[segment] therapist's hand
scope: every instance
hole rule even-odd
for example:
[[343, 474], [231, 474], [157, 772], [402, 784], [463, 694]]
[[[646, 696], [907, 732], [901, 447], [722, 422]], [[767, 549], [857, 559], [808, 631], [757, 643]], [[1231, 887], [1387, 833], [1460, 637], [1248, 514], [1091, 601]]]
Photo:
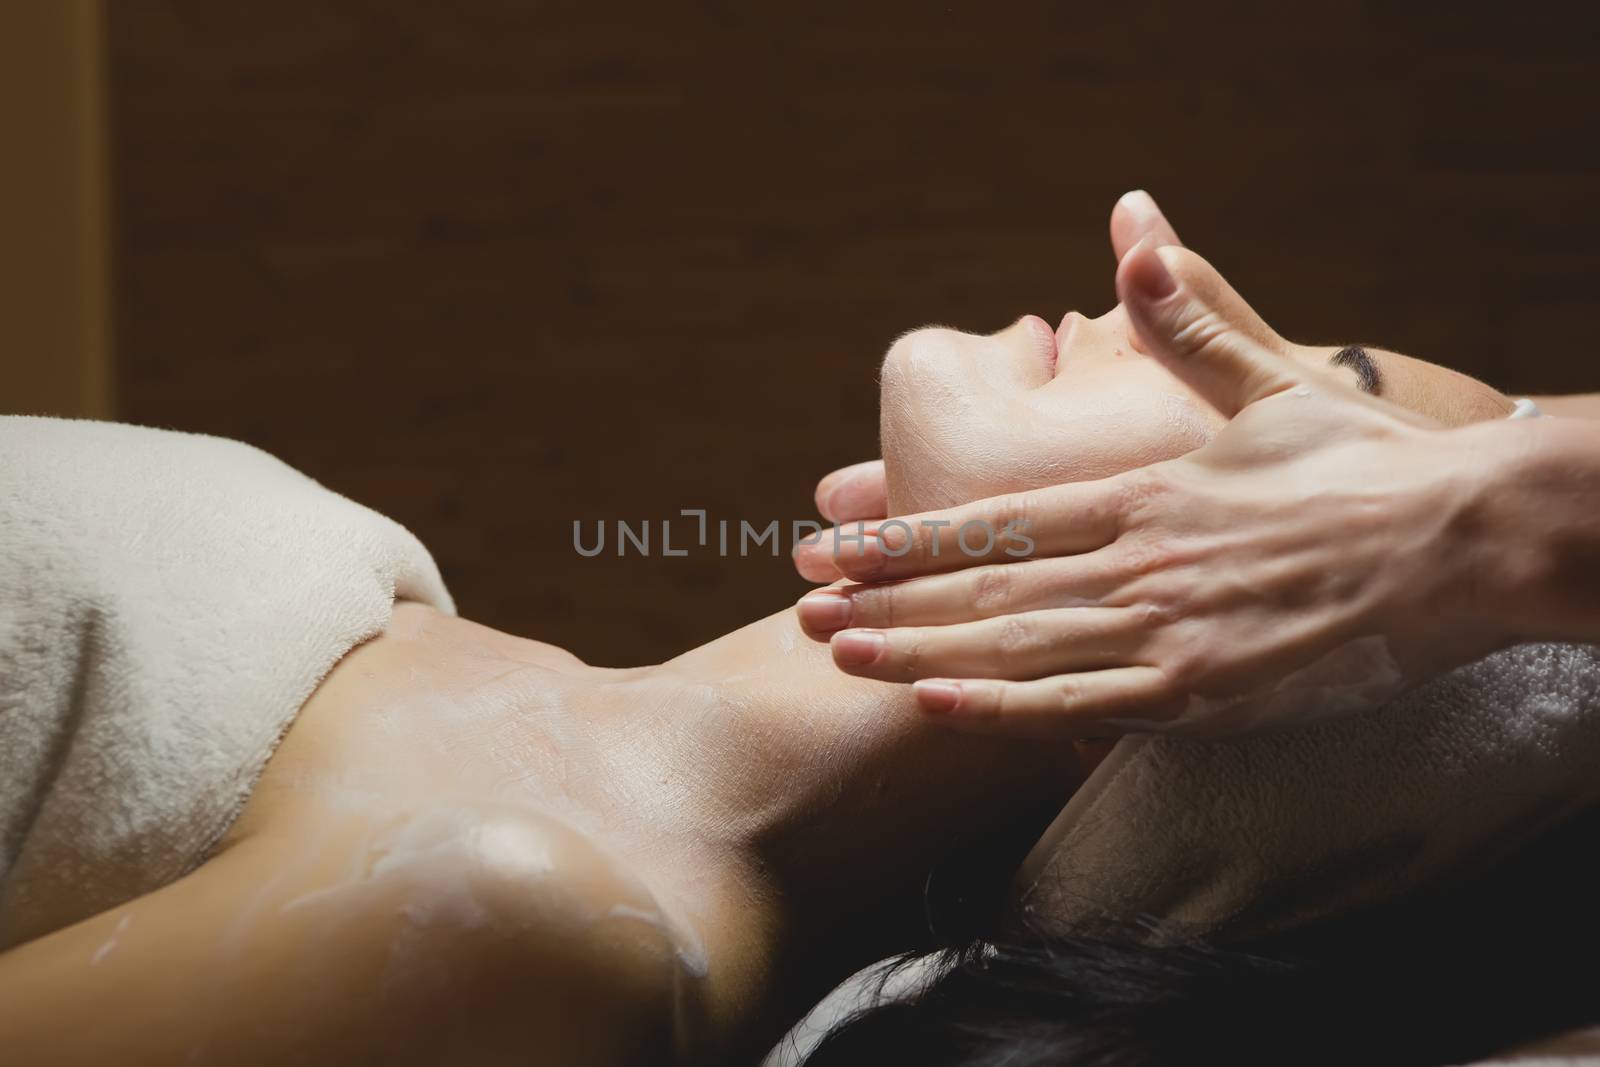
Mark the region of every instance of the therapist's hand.
[[[1117, 290], [1149, 352], [1232, 420], [1210, 443], [1184, 457], [1101, 480], [1026, 492], [876, 525], [879, 536], [835, 554], [838, 570], [862, 584], [812, 592], [797, 607], [802, 625], [814, 638], [831, 641], [835, 664], [853, 675], [916, 684], [919, 706], [955, 725], [1010, 732], [1083, 736], [1160, 728], [1211, 736], [1287, 724], [1306, 714], [1352, 713], [1378, 704], [1402, 687], [1515, 640], [1495, 619], [1496, 580], [1516, 580], [1483, 554], [1482, 507], [1497, 449], [1494, 424], [1447, 430], [1256, 345], [1207, 302], [1185, 273], [1210, 267], [1143, 243], [1118, 267]], [[984, 556], [969, 555], [958, 542], [959, 528], [977, 520], [995, 531], [1025, 523], [1024, 540], [999, 538]]]
[[[854, 464], [834, 471], [821, 479], [815, 491], [815, 503], [819, 514], [829, 522], [840, 526], [857, 522], [884, 519], [888, 516], [885, 471], [881, 459]], [[1109, 234], [1113, 253], [1119, 260], [1143, 240], [1155, 246], [1181, 246], [1179, 237], [1150, 194], [1141, 189], [1123, 195], [1113, 208], [1110, 219]], [[795, 557], [795, 565], [803, 577], [816, 582], [832, 582], [842, 577], [829, 554], [799, 551]], [[1141, 349], [1142, 342], [1134, 336], [1133, 346]], [[832, 543], [830, 532], [823, 540]]]

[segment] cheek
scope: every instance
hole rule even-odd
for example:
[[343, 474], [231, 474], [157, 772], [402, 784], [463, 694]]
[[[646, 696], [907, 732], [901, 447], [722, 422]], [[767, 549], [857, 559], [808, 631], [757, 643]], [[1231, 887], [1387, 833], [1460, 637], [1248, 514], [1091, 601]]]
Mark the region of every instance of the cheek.
[[1153, 361], [1079, 357], [1055, 379], [1033, 388], [1003, 379], [1015, 367], [1007, 348], [990, 340], [942, 330], [924, 330], [906, 336], [892, 347], [881, 371], [881, 446], [886, 463], [890, 511], [899, 514], [942, 508], [1000, 493], [1110, 475], [1186, 453], [1208, 441], [1222, 424], [1219, 416]]
[[1209, 440], [1212, 431], [1180, 397], [1139, 397], [1121, 405], [1112, 402], [1050, 421], [1036, 420], [1026, 437], [1015, 437], [968, 480], [967, 487], [981, 496], [1108, 477], [1185, 454]]
[[1002, 404], [925, 403], [921, 389], [904, 396], [886, 392], [882, 415], [882, 439], [892, 514], [931, 510], [1007, 492], [1104, 477], [1187, 453], [1210, 439], [1222, 421], [1187, 395], [1122, 385], [1052, 394], [1048, 389]]
[[886, 390], [880, 418], [880, 435], [891, 514], [942, 508], [987, 495], [984, 488], [994, 480], [995, 472], [1034, 461], [1026, 458], [1038, 442], [1018, 437], [1007, 419], [997, 414], [998, 405], [973, 403], [970, 394], [941, 394], [936, 390], [919, 390], [894, 394]]

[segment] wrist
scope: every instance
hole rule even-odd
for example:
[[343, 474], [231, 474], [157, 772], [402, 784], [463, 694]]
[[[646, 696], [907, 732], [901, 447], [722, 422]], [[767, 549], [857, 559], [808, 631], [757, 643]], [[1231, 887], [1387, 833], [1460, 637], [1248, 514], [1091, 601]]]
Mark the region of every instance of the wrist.
[[1561, 418], [1479, 424], [1457, 431], [1469, 502], [1463, 513], [1464, 556], [1474, 573], [1468, 613], [1480, 626], [1504, 635], [1504, 644], [1532, 640], [1600, 641], [1600, 516], [1600, 425]]

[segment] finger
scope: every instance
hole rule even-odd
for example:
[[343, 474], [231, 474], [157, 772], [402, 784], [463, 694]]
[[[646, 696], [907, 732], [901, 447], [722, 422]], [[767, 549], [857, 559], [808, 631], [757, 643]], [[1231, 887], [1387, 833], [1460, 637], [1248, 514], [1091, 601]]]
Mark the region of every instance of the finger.
[[1229, 418], [1249, 404], [1297, 385], [1303, 376], [1293, 362], [1267, 348], [1247, 333], [1238, 317], [1206, 295], [1225, 285], [1212, 267], [1201, 258], [1178, 248], [1156, 248], [1146, 240], [1134, 248], [1120, 263], [1116, 278], [1117, 292], [1147, 352]]
[[[1113, 208], [1110, 220], [1110, 234], [1113, 251], [1119, 262], [1140, 241], [1148, 238], [1157, 246], [1181, 246], [1182, 242], [1151, 195], [1143, 190], [1135, 190], [1124, 194]], [[1143, 342], [1136, 330], [1128, 336], [1129, 344], [1137, 351], [1144, 353]]]
[[830, 643], [834, 664], [847, 673], [892, 682], [907, 682], [927, 677], [1029, 679], [1068, 671], [1103, 668], [1127, 663], [1148, 635], [1140, 612], [1127, 608], [1078, 607], [1028, 612], [949, 626], [851, 629], [834, 634]]
[[797, 616], [804, 633], [825, 641], [833, 632], [852, 627], [940, 626], [1051, 608], [1098, 606], [1098, 600], [1118, 587], [1119, 580], [1099, 552], [1082, 555], [997, 564], [891, 583], [848, 585], [809, 592], [797, 603]]
[[939, 678], [918, 681], [913, 687], [920, 709], [942, 724], [975, 732], [1044, 738], [1089, 737], [1133, 732], [1138, 721], [1145, 718], [1155, 724], [1175, 716], [1183, 706], [1182, 696], [1173, 697], [1166, 677], [1157, 667], [1133, 666], [1083, 672], [1026, 681]]
[[831, 551], [832, 531], [822, 531], [814, 541], [798, 540], [792, 550], [792, 559], [798, 573], [805, 580], [821, 584], [828, 584], [839, 580], [844, 577], [836, 565]]
[[857, 581], [880, 581], [962, 569], [990, 563], [1013, 563], [1019, 560], [1087, 552], [1112, 542], [1118, 533], [1127, 478], [1121, 475], [1095, 481], [1065, 484], [994, 497], [935, 512], [892, 518], [879, 523], [847, 527], [838, 537], [825, 533], [815, 549], [830, 553], [833, 565], [844, 575]]
[[[1178, 233], [1151, 195], [1140, 188], [1122, 195], [1110, 212], [1110, 248], [1120, 262], [1138, 243], [1147, 238], [1156, 246], [1170, 245], [1182, 246]], [[1144, 352], [1144, 344], [1137, 329], [1128, 333], [1128, 342], [1135, 352]]]
[[888, 514], [885, 469], [881, 459], [856, 464], [831, 472], [820, 481], [815, 492], [815, 500], [818, 511], [826, 519], [834, 524], [885, 518]]
[[1123, 195], [1113, 208], [1110, 219], [1110, 235], [1113, 251], [1119, 261], [1141, 240], [1148, 238], [1157, 246], [1173, 245], [1178, 247], [1182, 243], [1175, 231], [1149, 193], [1143, 190], [1134, 190]]

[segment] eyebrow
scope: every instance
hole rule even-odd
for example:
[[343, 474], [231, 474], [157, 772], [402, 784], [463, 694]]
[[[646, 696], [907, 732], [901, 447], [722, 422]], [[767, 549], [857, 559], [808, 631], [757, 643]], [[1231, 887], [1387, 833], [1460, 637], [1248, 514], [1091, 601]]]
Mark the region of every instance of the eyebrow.
[[1363, 347], [1359, 345], [1346, 345], [1334, 353], [1329, 361], [1330, 366], [1348, 368], [1357, 375], [1359, 387], [1365, 392], [1372, 395], [1381, 395], [1383, 383], [1381, 372]]

